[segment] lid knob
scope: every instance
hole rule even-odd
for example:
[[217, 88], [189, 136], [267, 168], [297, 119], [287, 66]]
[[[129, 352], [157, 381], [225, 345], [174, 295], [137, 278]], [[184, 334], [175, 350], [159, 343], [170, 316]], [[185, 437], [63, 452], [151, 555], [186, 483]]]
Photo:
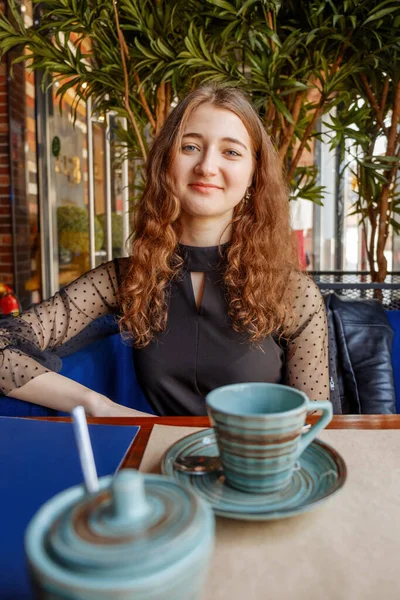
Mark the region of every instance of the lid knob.
[[112, 484], [112, 512], [110, 519], [113, 525], [119, 527], [138, 524], [149, 514], [151, 508], [146, 498], [143, 475], [136, 470], [132, 469], [122, 469], [114, 478]]

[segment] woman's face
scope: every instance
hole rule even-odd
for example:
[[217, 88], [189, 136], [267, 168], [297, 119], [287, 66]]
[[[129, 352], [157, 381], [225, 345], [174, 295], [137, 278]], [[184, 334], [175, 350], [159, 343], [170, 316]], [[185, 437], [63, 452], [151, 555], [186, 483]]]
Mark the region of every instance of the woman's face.
[[243, 198], [247, 189], [251, 184], [254, 168], [250, 137], [243, 123], [238, 116], [229, 110], [217, 107], [210, 104], [202, 104], [192, 112], [184, 130], [181, 144], [176, 157], [171, 166], [171, 174], [174, 192], [180, 202], [182, 213], [197, 218], [210, 218], [223, 217], [225, 221], [232, 218], [234, 208]]

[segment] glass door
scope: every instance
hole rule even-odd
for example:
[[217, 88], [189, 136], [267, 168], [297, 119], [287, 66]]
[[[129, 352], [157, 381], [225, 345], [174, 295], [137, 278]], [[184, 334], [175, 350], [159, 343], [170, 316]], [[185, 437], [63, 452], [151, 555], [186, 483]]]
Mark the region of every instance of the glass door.
[[43, 297], [49, 296], [90, 269], [113, 258], [126, 255], [125, 242], [129, 232], [128, 164], [117, 138], [115, 129], [121, 125], [113, 114], [104, 117], [92, 114], [90, 101], [78, 107], [75, 122], [71, 114], [71, 107], [74, 99], [73, 93], [64, 95], [61, 113], [55, 85], [50, 93], [42, 95], [38, 113], [39, 147], [44, 151], [38, 153], [38, 173], [40, 185], [42, 246], [42, 267]]

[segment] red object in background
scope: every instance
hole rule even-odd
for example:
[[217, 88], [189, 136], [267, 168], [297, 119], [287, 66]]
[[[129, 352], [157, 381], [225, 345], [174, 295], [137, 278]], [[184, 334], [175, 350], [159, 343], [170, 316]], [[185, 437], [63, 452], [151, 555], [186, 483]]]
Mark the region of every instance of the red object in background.
[[20, 314], [19, 306], [17, 298], [13, 294], [11, 288], [7, 285], [0, 283], [0, 315], [11, 315], [16, 316]]
[[298, 252], [299, 252], [300, 265], [301, 269], [306, 269], [307, 265], [305, 249], [304, 235], [304, 231], [302, 230], [294, 230], [294, 233], [297, 239]]

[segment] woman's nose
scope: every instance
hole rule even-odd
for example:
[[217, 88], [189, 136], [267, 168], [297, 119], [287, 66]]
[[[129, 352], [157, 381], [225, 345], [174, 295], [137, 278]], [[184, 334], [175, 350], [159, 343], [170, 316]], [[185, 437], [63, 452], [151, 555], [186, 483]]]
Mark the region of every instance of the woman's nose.
[[199, 159], [195, 167], [195, 171], [198, 175], [209, 176], [216, 175], [218, 171], [218, 164], [216, 158], [212, 152], [207, 152], [199, 156]]

